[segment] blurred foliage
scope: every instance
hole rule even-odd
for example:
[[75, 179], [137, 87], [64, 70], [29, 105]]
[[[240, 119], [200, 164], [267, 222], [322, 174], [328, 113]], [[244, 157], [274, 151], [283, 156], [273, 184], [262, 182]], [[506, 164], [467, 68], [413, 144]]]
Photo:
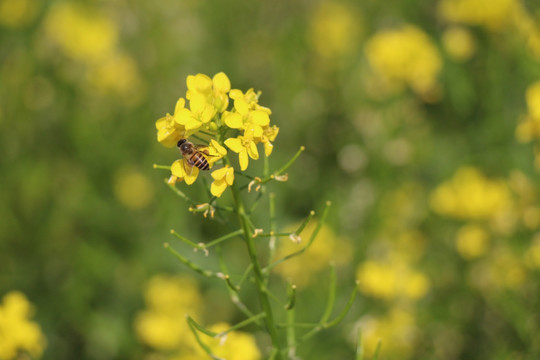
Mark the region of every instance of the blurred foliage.
[[[47, 340], [43, 359], [137, 359], [153, 353], [137, 336], [137, 325], [148, 304], [143, 297], [146, 282], [160, 273], [192, 275], [161, 247], [173, 227], [192, 239], [209, 240], [221, 235], [224, 226], [195, 214], [163, 184], [164, 173], [151, 168], [154, 162], [171, 164], [179, 154], [156, 143], [154, 124], [185, 91], [187, 74], [226, 72], [236, 87], [260, 89], [280, 131], [271, 160], [275, 167], [285, 162], [303, 144], [307, 149], [290, 171], [288, 183], [268, 185], [276, 194], [279, 225], [294, 224], [328, 200], [333, 203], [329, 226], [319, 240], [337, 261], [340, 291], [337, 303], [343, 304], [356, 277], [362, 294], [342, 325], [322, 333], [299, 350], [300, 357], [322, 359], [353, 358], [358, 327], [368, 355], [382, 337], [381, 359], [539, 358], [540, 258], [540, 144], [540, 6], [533, 0], [345, 1], [143, 1], [139, 0], [93, 1], [0, 0], [0, 174], [0, 296], [16, 290], [25, 294], [36, 310], [34, 318]], [[289, 269], [278, 270], [285, 277], [298, 277], [298, 317], [316, 322], [326, 301], [328, 274], [311, 265], [308, 251]], [[242, 319], [229, 302], [224, 285], [197, 277], [202, 324], [234, 323]], [[240, 242], [231, 242], [227, 256], [245, 263], [245, 250]], [[260, 350], [268, 340], [255, 332]]]

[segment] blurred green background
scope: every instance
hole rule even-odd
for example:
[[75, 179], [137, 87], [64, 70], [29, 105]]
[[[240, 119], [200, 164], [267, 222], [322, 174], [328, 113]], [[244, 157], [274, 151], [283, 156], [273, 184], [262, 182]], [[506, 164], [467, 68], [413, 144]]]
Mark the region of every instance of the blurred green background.
[[[151, 169], [154, 163], [169, 164], [179, 157], [176, 150], [163, 148], [156, 140], [155, 120], [172, 111], [177, 99], [185, 95], [187, 74], [226, 72], [234, 88], [262, 90], [259, 103], [272, 109], [272, 123], [281, 128], [270, 161], [275, 169], [304, 145], [307, 149], [289, 171], [289, 182], [268, 185], [276, 194], [279, 226], [298, 223], [311, 210], [321, 211], [326, 200], [333, 201], [327, 231], [319, 240], [330, 247], [315, 259], [306, 252], [298, 269], [282, 272], [299, 282], [299, 315], [306, 321], [316, 321], [324, 309], [328, 261], [337, 259], [340, 292], [337, 304], [343, 306], [356, 278], [361, 296], [342, 324], [298, 348], [303, 359], [353, 359], [357, 329], [362, 329], [368, 355], [379, 337], [382, 341], [381, 359], [534, 359], [540, 357], [540, 236], [539, 160], [540, 82], [540, 7], [537, 1], [502, 0], [376, 1], [224, 1], [166, 0], [66, 1], [0, 0], [0, 199], [0, 297], [12, 290], [22, 291], [35, 306], [35, 318], [47, 339], [44, 359], [140, 359], [155, 351], [136, 336], [133, 319], [146, 306], [143, 297], [146, 282], [156, 274], [189, 274], [198, 281], [204, 304], [203, 322], [240, 321], [221, 284], [191, 274], [162, 248], [172, 228], [197, 241], [212, 240], [225, 232], [219, 223], [188, 212], [188, 206], [165, 186], [166, 171]], [[203, 186], [178, 186], [196, 199]], [[241, 243], [228, 255], [246, 261]], [[258, 303], [255, 295], [246, 302]]]

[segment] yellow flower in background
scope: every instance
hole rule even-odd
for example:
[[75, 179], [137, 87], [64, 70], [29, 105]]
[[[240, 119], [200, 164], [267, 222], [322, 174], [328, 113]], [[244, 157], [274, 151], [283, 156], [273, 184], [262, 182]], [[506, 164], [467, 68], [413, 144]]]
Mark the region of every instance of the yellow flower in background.
[[365, 350], [364, 354], [366, 358], [370, 358], [374, 355], [378, 342], [382, 340], [382, 345], [380, 354], [380, 358], [397, 359], [407, 359], [414, 352], [415, 346], [415, 342], [418, 336], [418, 329], [416, 323], [415, 315], [408, 309], [393, 306], [387, 315], [378, 317], [372, 316], [366, 316], [359, 321], [358, 325], [362, 333], [362, 342]]
[[94, 64], [87, 69], [87, 82], [98, 91], [105, 94], [110, 93], [117, 94], [123, 96], [125, 100], [131, 103], [137, 103], [143, 95], [143, 83], [140, 77], [137, 65], [132, 57], [124, 53], [116, 52], [99, 63]]
[[191, 278], [184, 276], [172, 276], [158, 275], [149, 280], [145, 290], [145, 299], [146, 309], [137, 314], [134, 325], [137, 336], [146, 344], [158, 350], [168, 350], [179, 349], [184, 346], [191, 347], [194, 340], [184, 315], [198, 316], [201, 308], [201, 296], [196, 282]]
[[456, 238], [456, 247], [460, 255], [465, 259], [470, 260], [482, 256], [488, 250], [489, 242], [489, 234], [480, 226], [473, 224], [469, 224], [461, 227], [458, 231]]
[[540, 81], [536, 81], [536, 82], [532, 84], [527, 88], [526, 93], [526, 98], [528, 113], [533, 119], [540, 122]]
[[312, 47], [320, 56], [330, 58], [344, 55], [356, 51], [358, 47], [360, 35], [362, 31], [362, 25], [363, 21], [360, 15], [348, 4], [336, 2], [324, 1], [319, 3], [314, 12], [311, 19], [308, 35], [308, 39]]
[[217, 197], [220, 197], [227, 187], [232, 185], [234, 181], [234, 169], [228, 166], [226, 166], [217, 170], [212, 173], [212, 177], [214, 178], [214, 182], [211, 185], [211, 194]]
[[152, 200], [154, 192], [153, 184], [145, 175], [138, 171], [130, 169], [122, 169], [115, 175], [114, 192], [117, 199], [126, 207], [132, 209], [141, 209], [147, 206]]
[[469, 30], [463, 27], [453, 26], [444, 31], [442, 37], [442, 41], [444, 48], [450, 57], [455, 60], [461, 62], [470, 59], [476, 50], [476, 43], [474, 38]]
[[[261, 359], [261, 355], [256, 343], [253, 335], [239, 331], [233, 331], [222, 337], [209, 340], [208, 344], [213, 354], [223, 359], [232, 360], [256, 360]], [[230, 325], [223, 323], [217, 323], [210, 327], [209, 330], [217, 333], [222, 332], [230, 328]]]
[[485, 258], [471, 269], [469, 276], [469, 282], [474, 286], [489, 293], [494, 290], [514, 290], [518, 289], [524, 285], [527, 278], [527, 274], [524, 263], [521, 258], [517, 256], [508, 248], [501, 247], [491, 252], [490, 256]]
[[368, 260], [359, 265], [356, 274], [360, 290], [367, 295], [386, 300], [404, 299], [417, 300], [425, 296], [430, 286], [428, 278], [422, 273], [414, 270], [405, 262], [394, 257], [387, 260], [381, 261]]
[[18, 359], [18, 354], [20, 350], [26, 352], [33, 358], [40, 358], [46, 346], [46, 340], [40, 329], [39, 325], [29, 319], [33, 314], [33, 307], [22, 292], [15, 291], [11, 291], [4, 296], [0, 305], [0, 359]]
[[5, 26], [13, 28], [24, 26], [33, 20], [37, 13], [39, 1], [35, 0], [0, 0], [0, 26]]
[[[350, 238], [336, 235], [334, 231], [327, 225], [323, 224], [317, 236], [309, 249], [303, 254], [293, 258], [276, 266], [274, 271], [284, 278], [299, 286], [304, 286], [319, 280], [317, 273], [327, 270], [330, 262], [335, 262], [338, 266], [346, 263], [350, 260], [352, 253]], [[273, 260], [276, 260], [299, 250], [307, 244], [318, 223], [312, 219], [302, 232], [299, 238], [294, 241], [286, 238], [282, 238], [278, 246]], [[295, 231], [299, 225], [289, 227], [284, 231], [289, 232]]]
[[519, 9], [520, 4], [515, 0], [441, 0], [438, 5], [438, 11], [441, 17], [447, 21], [473, 25], [480, 25], [492, 30], [499, 30], [509, 24], [515, 11]]
[[531, 244], [527, 250], [526, 251], [524, 256], [526, 265], [530, 268], [533, 269], [540, 269], [540, 236], [538, 233], [534, 238]]
[[407, 25], [397, 29], [380, 31], [369, 39], [364, 50], [368, 60], [373, 69], [383, 78], [398, 85], [406, 85], [420, 95], [426, 95], [435, 90], [438, 85], [437, 78], [442, 66], [442, 61], [436, 47], [426, 33], [418, 27], [411, 25]]
[[50, 9], [44, 21], [45, 29], [45, 33], [48, 39], [58, 46], [67, 56], [85, 63], [90, 63], [103, 60], [112, 55], [116, 48], [118, 37], [118, 31], [117, 26], [113, 22], [103, 15], [78, 3], [68, 2], [60, 2], [54, 4]]
[[512, 199], [507, 184], [501, 180], [492, 180], [487, 178], [477, 169], [473, 167], [461, 167], [454, 175], [451, 179], [439, 185], [432, 193], [430, 199], [430, 205], [433, 210], [441, 215], [462, 219], [485, 219], [492, 218], [500, 213], [509, 209], [512, 205]]

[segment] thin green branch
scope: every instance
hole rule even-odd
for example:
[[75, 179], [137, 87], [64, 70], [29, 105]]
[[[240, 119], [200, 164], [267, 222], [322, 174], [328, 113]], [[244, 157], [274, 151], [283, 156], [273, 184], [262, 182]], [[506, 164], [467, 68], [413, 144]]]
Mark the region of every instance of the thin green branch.
[[166, 243], [165, 242], [164, 247], [172, 254], [181, 262], [185, 265], [190, 268], [194, 271], [206, 277], [220, 277], [213, 272], [208, 270], [205, 270], [183, 256], [171, 247], [170, 244]]
[[237, 230], [228, 234], [222, 236], [204, 245], [204, 248], [208, 249], [209, 248], [229, 239], [242, 235], [243, 231], [244, 230], [238, 229], [240, 230]]

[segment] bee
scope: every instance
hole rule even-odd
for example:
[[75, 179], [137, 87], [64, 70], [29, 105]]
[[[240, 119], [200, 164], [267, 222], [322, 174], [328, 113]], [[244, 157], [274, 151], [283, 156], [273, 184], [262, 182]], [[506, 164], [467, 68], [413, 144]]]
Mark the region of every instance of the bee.
[[191, 172], [194, 166], [203, 171], [210, 169], [209, 164], [206, 156], [210, 156], [208, 150], [198, 150], [206, 146], [202, 145], [196, 145], [184, 138], [179, 140], [177, 144], [181, 154], [184, 159], [184, 164], [191, 166]]

